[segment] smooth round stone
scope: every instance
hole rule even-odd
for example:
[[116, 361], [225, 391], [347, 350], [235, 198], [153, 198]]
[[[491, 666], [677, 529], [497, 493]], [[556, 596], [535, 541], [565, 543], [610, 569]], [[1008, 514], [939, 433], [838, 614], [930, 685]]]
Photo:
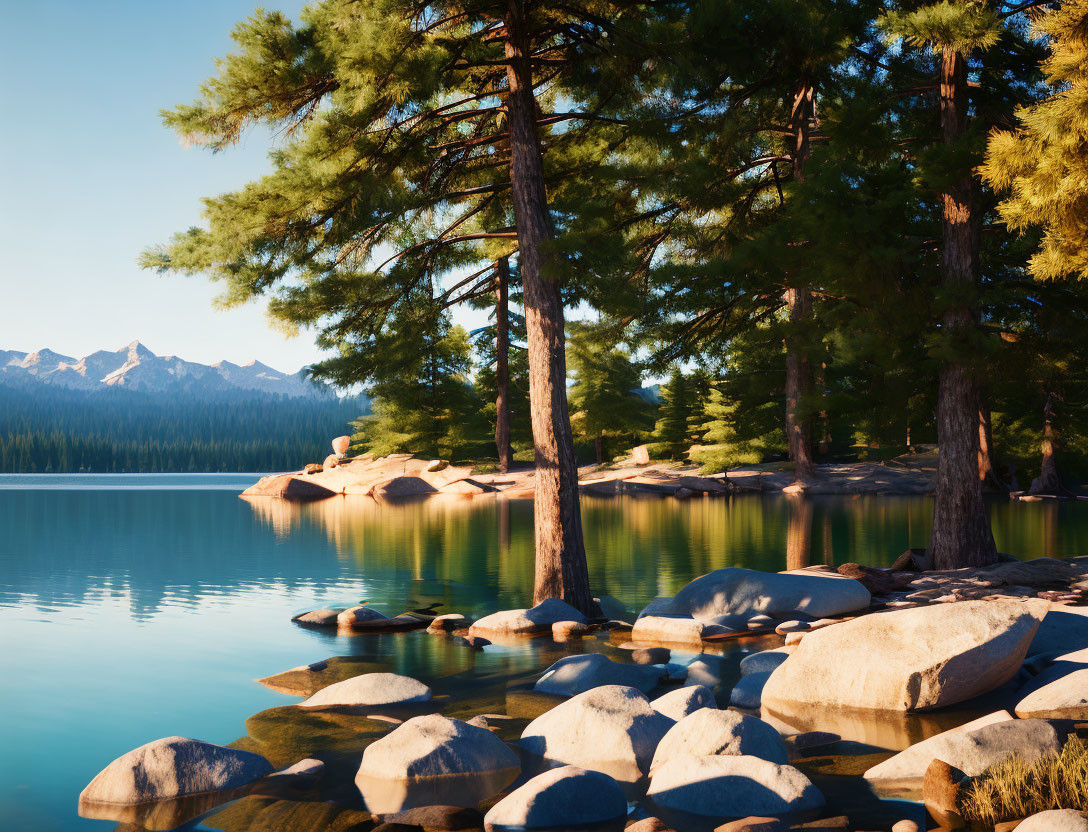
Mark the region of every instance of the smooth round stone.
[[666, 674], [662, 669], [652, 666], [626, 664], [614, 662], [601, 654], [591, 653], [563, 657], [548, 668], [534, 686], [535, 691], [560, 695], [573, 696], [604, 685], [622, 685], [636, 688], [645, 693], [654, 689]]
[[734, 819], [752, 816], [777, 816], [817, 809], [825, 804], [823, 795], [799, 770], [787, 765], [779, 765], [751, 756], [681, 756], [670, 760], [654, 771], [647, 794], [650, 803], [664, 808], [715, 819]]
[[429, 687], [412, 678], [390, 673], [370, 673], [351, 678], [325, 687], [298, 705], [305, 708], [344, 706], [348, 707], [401, 705], [422, 703], [431, 701], [432, 693]]
[[685, 685], [703, 685], [712, 689], [721, 685], [722, 667], [722, 660], [716, 656], [702, 656], [689, 663], [687, 667], [688, 673]]
[[920, 828], [917, 822], [909, 819], [904, 819], [896, 822], [892, 827], [891, 832], [920, 832]]
[[531, 779], [493, 806], [484, 819], [486, 830], [519, 829], [547, 829], [579, 827], [606, 822], [624, 817], [627, 812], [627, 800], [621, 787], [609, 775], [568, 765], [542, 773]]
[[361, 605], [349, 608], [338, 614], [337, 619], [337, 623], [341, 626], [350, 627], [357, 623], [360, 623], [387, 619], [388, 617], [368, 606]]
[[671, 657], [671, 652], [669, 648], [661, 647], [640, 647], [633, 650], [631, 654], [631, 659], [637, 664], [648, 665], [667, 664]]
[[370, 812], [380, 814], [436, 805], [472, 807], [495, 794], [515, 779], [521, 768], [517, 755], [490, 730], [437, 714], [430, 714], [410, 719], [366, 748], [355, 781]]
[[678, 722], [696, 711], [706, 708], [717, 709], [717, 705], [712, 691], [705, 686], [699, 685], [681, 687], [654, 699], [651, 703], [654, 710]]
[[346, 610], [341, 606], [340, 608], [328, 608], [309, 611], [293, 617], [292, 621], [300, 624], [314, 626], [336, 626], [338, 622], [338, 616]]
[[703, 708], [694, 712], [680, 720], [667, 732], [658, 745], [651, 764], [651, 773], [673, 759], [688, 756], [752, 756], [778, 764], [785, 764], [788, 760], [787, 749], [779, 734], [772, 726], [754, 717], [740, 714], [734, 711]]
[[805, 632], [811, 629], [810, 624], [797, 620], [792, 620], [781, 623], [775, 627], [775, 632], [780, 635], [784, 635], [795, 632]]
[[587, 624], [577, 621], [559, 621], [552, 624], [551, 629], [553, 638], [558, 641], [566, 640], [573, 637], [581, 636], [589, 632], [590, 628]]
[[762, 692], [772, 674], [765, 672], [750, 673], [741, 677], [730, 693], [730, 705], [748, 710], [759, 710], [761, 706]]
[[1029, 817], [1016, 827], [1016, 832], [1088, 832], [1088, 819], [1079, 811], [1068, 809], [1057, 809], [1041, 812]]
[[107, 803], [117, 805], [133, 805], [239, 788], [273, 773], [273, 766], [260, 755], [187, 738], [176, 736], [153, 741], [126, 753], [112, 762], [96, 776], [80, 795], [80, 804]]
[[444, 614], [435, 617], [428, 626], [428, 630], [434, 632], [448, 632], [470, 626], [472, 620], [461, 614]]
[[754, 673], [772, 672], [788, 658], [793, 651], [785, 648], [779, 648], [763, 651], [749, 655], [742, 659], [739, 666], [742, 676]]

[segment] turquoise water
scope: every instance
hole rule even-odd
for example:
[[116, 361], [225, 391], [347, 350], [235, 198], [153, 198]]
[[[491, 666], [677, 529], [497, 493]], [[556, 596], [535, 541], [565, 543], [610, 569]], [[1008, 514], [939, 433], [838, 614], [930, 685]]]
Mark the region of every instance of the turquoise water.
[[[244, 735], [247, 716], [298, 700], [256, 684], [253, 680], [330, 656], [360, 655], [439, 687], [455, 679], [531, 673], [555, 659], [554, 647], [535, 643], [473, 653], [422, 633], [355, 638], [295, 627], [288, 618], [300, 609], [364, 599], [388, 614], [432, 604], [473, 616], [526, 603], [532, 587], [531, 503], [484, 498], [380, 506], [366, 498], [340, 498], [300, 506], [269, 500], [246, 502], [235, 495], [257, 475], [0, 475], [0, 643], [5, 666], [0, 685], [0, 829], [113, 829], [117, 824], [77, 817], [77, 794], [104, 764], [151, 739], [178, 734], [226, 744]], [[775, 570], [818, 562], [886, 564], [907, 546], [925, 545], [931, 506], [926, 498], [822, 498], [800, 501], [777, 497], [686, 501], [638, 498], [584, 499], [584, 524], [594, 589], [622, 598], [633, 610], [714, 568], [733, 565]], [[1001, 549], [1023, 557], [1088, 553], [1088, 503], [994, 504], [991, 517]], [[213, 814], [199, 829], [249, 828], [219, 822]]]

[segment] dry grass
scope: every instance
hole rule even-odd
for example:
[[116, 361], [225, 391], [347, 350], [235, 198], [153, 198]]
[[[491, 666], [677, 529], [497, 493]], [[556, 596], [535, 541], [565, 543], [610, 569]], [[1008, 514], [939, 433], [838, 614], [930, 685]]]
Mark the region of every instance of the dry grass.
[[1011, 758], [988, 769], [970, 782], [964, 791], [961, 813], [965, 820], [973, 824], [991, 826], [1000, 822], [1022, 818], [1045, 810], [1058, 808], [1088, 810], [1088, 749], [1080, 738], [1072, 736], [1060, 753], [1051, 753], [1029, 763], [1017, 758]]

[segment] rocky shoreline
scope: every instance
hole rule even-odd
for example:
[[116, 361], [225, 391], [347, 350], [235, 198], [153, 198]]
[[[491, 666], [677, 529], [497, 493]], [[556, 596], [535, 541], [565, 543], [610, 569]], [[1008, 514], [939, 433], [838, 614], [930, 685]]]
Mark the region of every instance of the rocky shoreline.
[[[919, 552], [906, 552], [890, 570], [848, 565], [771, 573], [735, 568], [716, 570], [631, 616], [616, 598], [601, 597], [602, 616], [591, 620], [556, 598], [529, 609], [499, 611], [473, 622], [461, 614], [416, 610], [389, 616], [365, 604], [308, 611], [294, 617], [296, 624], [358, 635], [427, 630], [398, 638], [438, 638], [472, 652], [533, 639], [549, 645], [550, 665], [526, 678], [501, 681], [485, 699], [465, 698], [447, 679], [417, 681], [355, 657], [332, 658], [260, 680], [265, 687], [305, 699], [251, 717], [247, 737], [227, 748], [178, 737], [152, 742], [112, 762], [83, 792], [80, 813], [167, 830], [227, 802], [292, 813], [335, 812], [336, 825], [291, 827], [366, 830], [630, 829], [634, 831], [911, 830], [966, 825], [964, 793], [1011, 753], [1025, 764], [1055, 759], [1088, 735], [1088, 559], [1011, 561], [978, 570], [922, 571]], [[1078, 810], [1024, 821], [1024, 828], [1082, 830], [1088, 805], [1042, 807]], [[974, 828], [1011, 830], [1020, 817]]]

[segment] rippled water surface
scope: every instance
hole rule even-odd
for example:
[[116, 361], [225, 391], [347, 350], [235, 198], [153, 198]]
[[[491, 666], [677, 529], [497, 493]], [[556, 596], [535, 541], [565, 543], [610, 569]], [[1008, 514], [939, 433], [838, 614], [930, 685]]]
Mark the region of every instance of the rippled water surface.
[[[554, 645], [535, 642], [476, 653], [423, 633], [354, 637], [298, 628], [288, 618], [301, 609], [365, 599], [388, 614], [439, 603], [441, 610], [477, 615], [527, 603], [532, 583], [531, 503], [488, 498], [382, 505], [365, 498], [339, 498], [303, 505], [236, 497], [257, 475], [0, 476], [0, 642], [5, 668], [0, 678], [0, 829], [113, 829], [117, 824], [77, 818], [75, 798], [92, 776], [115, 757], [151, 739], [178, 734], [225, 744], [245, 735], [248, 716], [298, 700], [256, 684], [253, 680], [326, 657], [351, 655], [418, 678], [441, 690], [481, 679], [481, 687], [535, 671], [556, 658]], [[633, 610], [714, 568], [743, 565], [773, 571], [817, 562], [886, 564], [908, 545], [925, 546], [931, 506], [926, 498], [742, 498], [681, 501], [652, 498], [585, 499], [582, 510], [594, 589], [619, 597]], [[1088, 504], [995, 504], [991, 510], [999, 548], [1023, 557], [1088, 553]], [[254, 829], [237, 811], [210, 815], [198, 829]]]

